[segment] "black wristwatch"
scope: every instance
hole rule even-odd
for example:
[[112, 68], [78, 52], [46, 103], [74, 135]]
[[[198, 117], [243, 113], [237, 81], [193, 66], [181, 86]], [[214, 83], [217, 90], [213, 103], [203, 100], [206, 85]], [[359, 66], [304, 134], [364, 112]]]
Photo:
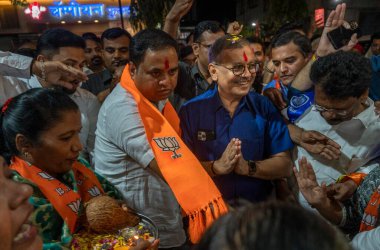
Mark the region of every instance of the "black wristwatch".
[[254, 176], [256, 172], [257, 168], [256, 166], [256, 162], [251, 160], [249, 160], [247, 161], [248, 165], [248, 176]]

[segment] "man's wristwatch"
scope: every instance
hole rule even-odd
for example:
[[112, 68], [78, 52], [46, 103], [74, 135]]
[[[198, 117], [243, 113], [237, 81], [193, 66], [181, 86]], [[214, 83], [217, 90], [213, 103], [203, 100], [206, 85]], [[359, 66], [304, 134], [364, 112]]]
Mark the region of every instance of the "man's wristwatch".
[[247, 161], [248, 165], [248, 176], [254, 176], [256, 172], [257, 168], [256, 167], [256, 162], [251, 160], [249, 160]]

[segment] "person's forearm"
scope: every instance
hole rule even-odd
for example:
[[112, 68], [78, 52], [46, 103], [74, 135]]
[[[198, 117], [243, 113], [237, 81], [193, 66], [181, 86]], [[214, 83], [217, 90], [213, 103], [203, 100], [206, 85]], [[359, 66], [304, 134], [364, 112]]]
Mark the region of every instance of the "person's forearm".
[[272, 180], [276, 179], [285, 178], [290, 176], [292, 172], [292, 162], [289, 154], [288, 152], [286, 156], [275, 156], [265, 160], [256, 162], [256, 171], [252, 177], [268, 180]]
[[177, 35], [179, 24], [180, 19], [177, 20], [169, 17], [168, 16], [165, 20], [165, 22], [163, 30], [164, 31], [169, 34], [172, 38], [177, 39]]
[[313, 84], [309, 76], [311, 67], [314, 61], [312, 60], [314, 59], [310, 59], [309, 61], [297, 75], [291, 85], [294, 88], [300, 91], [305, 91], [313, 87]]
[[295, 144], [300, 145], [302, 136], [303, 129], [293, 124], [289, 123], [288, 126], [288, 128], [291, 139]]

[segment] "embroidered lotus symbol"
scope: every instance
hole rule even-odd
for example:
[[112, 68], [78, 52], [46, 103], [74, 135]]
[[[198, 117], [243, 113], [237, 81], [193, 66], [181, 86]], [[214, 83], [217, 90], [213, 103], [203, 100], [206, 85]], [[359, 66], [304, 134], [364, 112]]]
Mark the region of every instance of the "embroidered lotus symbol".
[[77, 214], [79, 213], [80, 206], [81, 202], [81, 199], [77, 199], [77, 200], [70, 203], [68, 205], [73, 212]]
[[174, 159], [180, 158], [182, 155], [176, 153], [176, 150], [180, 149], [179, 143], [177, 141], [175, 137], [164, 137], [162, 138], [155, 138], [153, 139], [160, 148], [164, 151], [170, 151], [174, 153], [171, 157]]
[[38, 175], [44, 179], [48, 180], [49, 181], [54, 180], [54, 177], [53, 177], [45, 172], [39, 172]]
[[97, 186], [92, 186], [94, 187], [89, 188], [88, 193], [89, 191], [89, 194], [93, 197], [99, 196], [101, 194], [100, 191]]

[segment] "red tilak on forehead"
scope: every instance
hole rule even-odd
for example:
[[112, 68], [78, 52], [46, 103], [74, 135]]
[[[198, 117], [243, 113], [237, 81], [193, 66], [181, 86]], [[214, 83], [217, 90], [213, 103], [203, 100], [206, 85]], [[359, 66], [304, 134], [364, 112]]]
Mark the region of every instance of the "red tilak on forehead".
[[243, 52], [243, 57], [245, 62], [249, 61], [248, 60], [248, 58], [245, 52]]
[[168, 59], [166, 57], [165, 60], [165, 70], [168, 70], [170, 66], [169, 63]]

